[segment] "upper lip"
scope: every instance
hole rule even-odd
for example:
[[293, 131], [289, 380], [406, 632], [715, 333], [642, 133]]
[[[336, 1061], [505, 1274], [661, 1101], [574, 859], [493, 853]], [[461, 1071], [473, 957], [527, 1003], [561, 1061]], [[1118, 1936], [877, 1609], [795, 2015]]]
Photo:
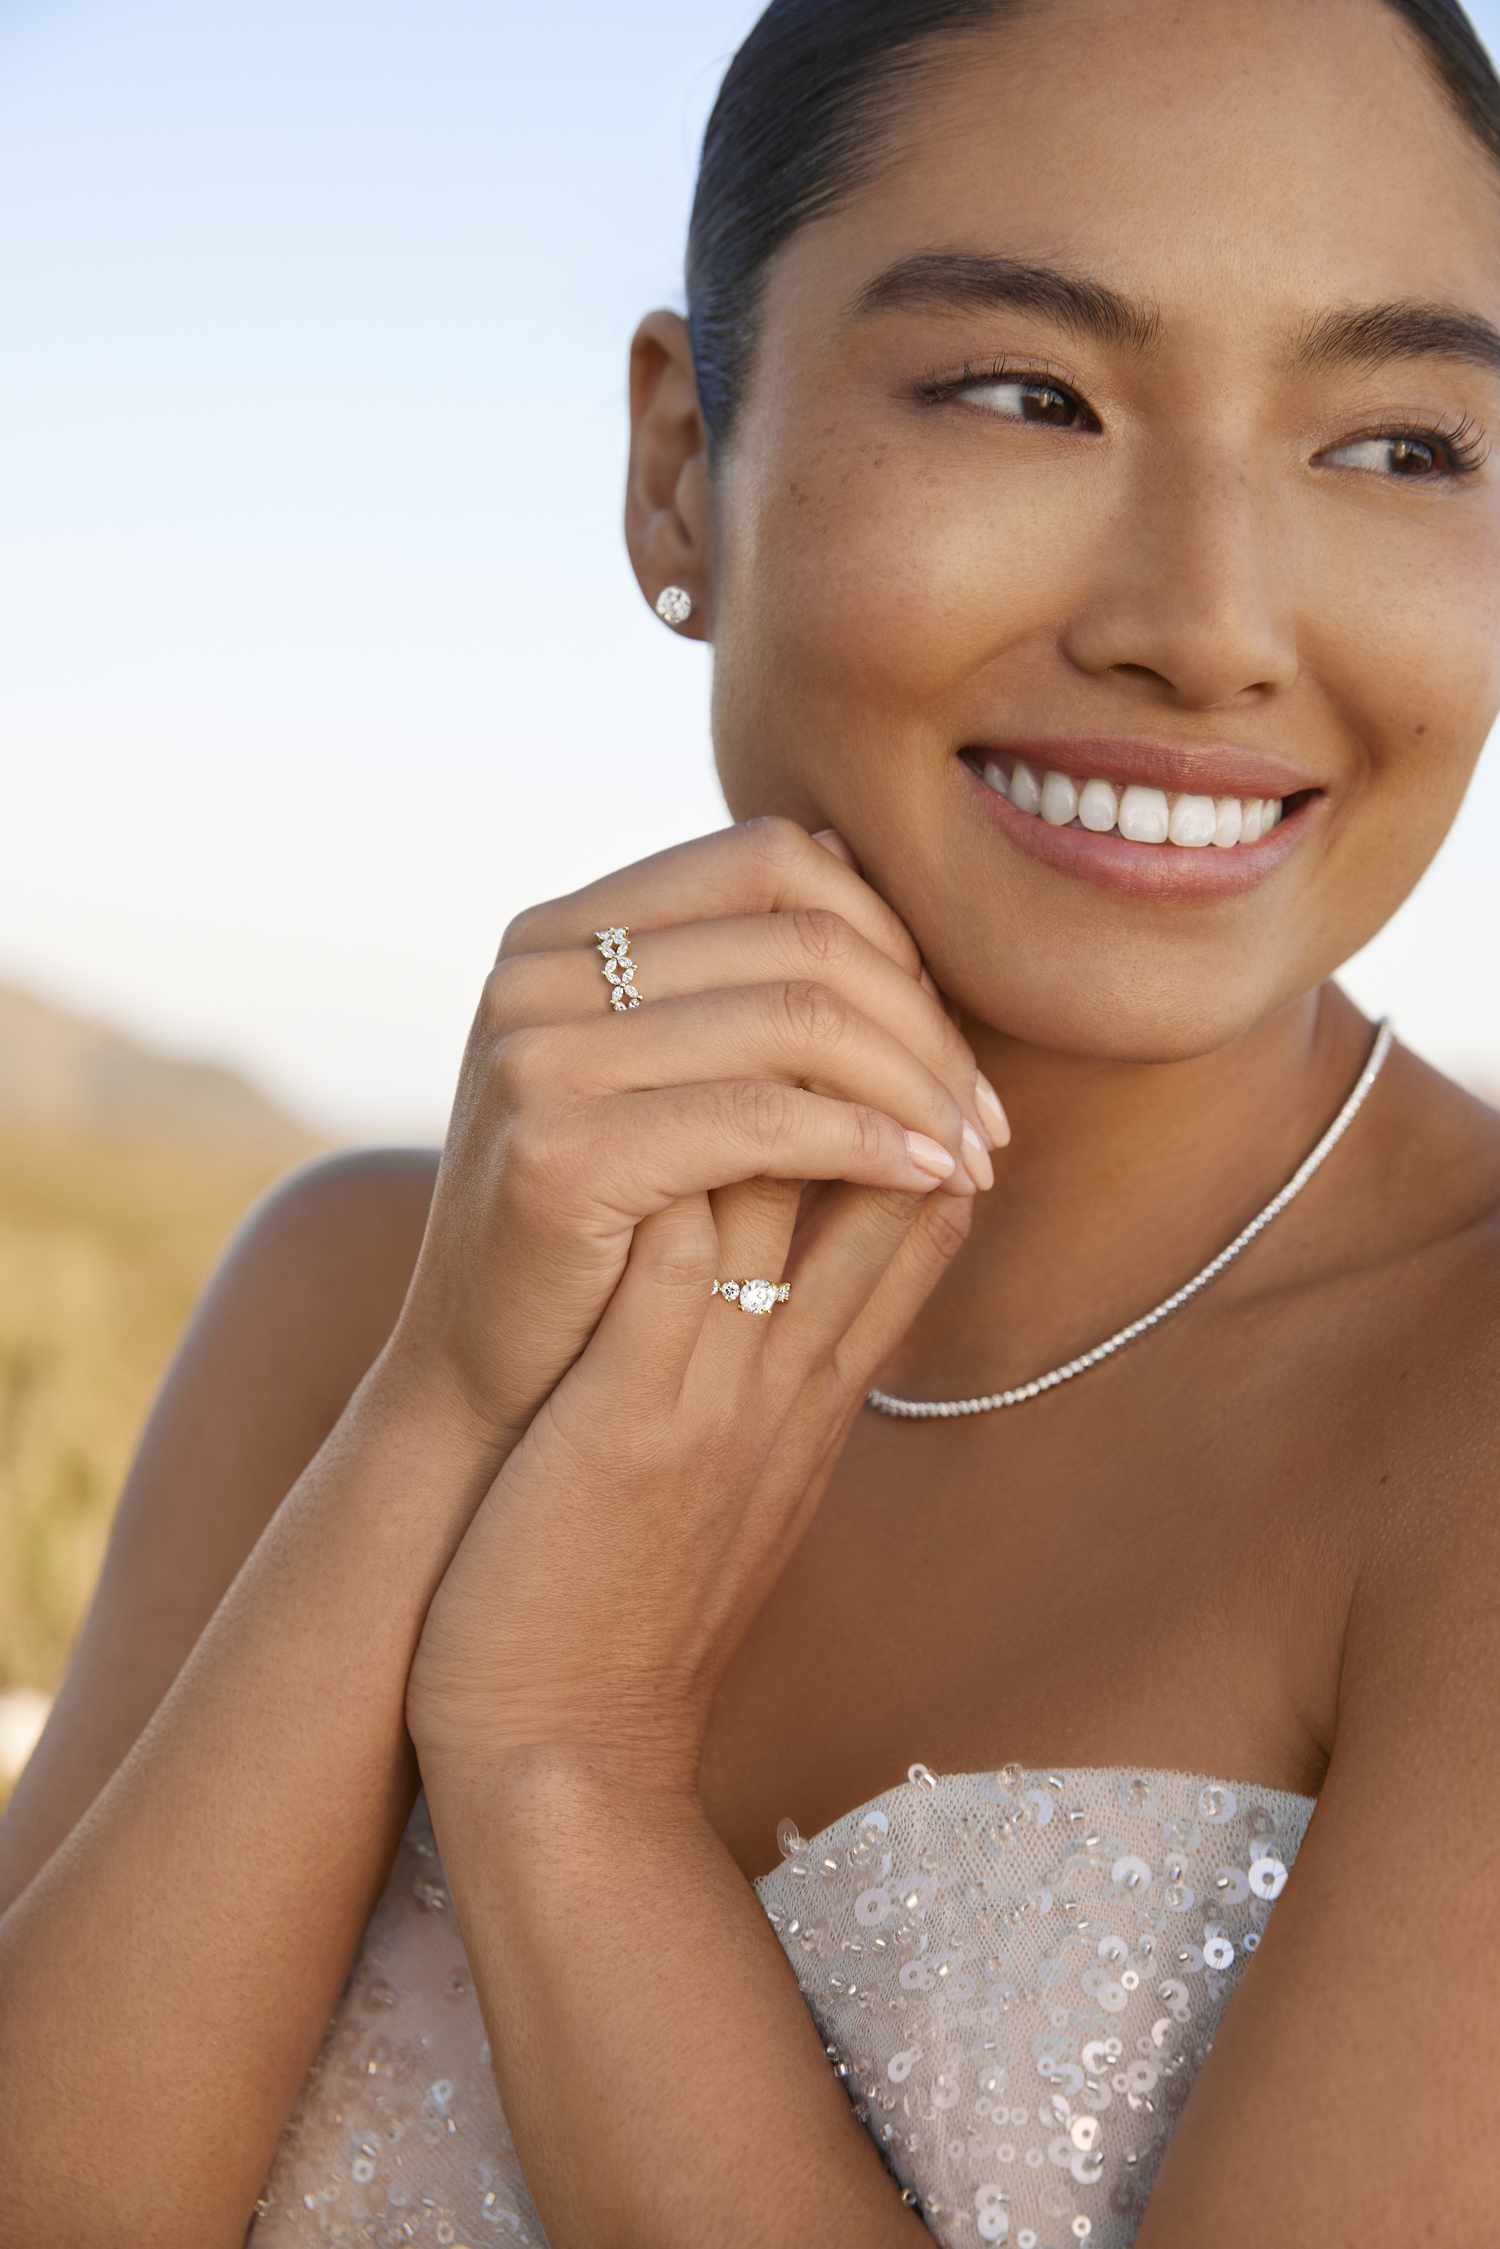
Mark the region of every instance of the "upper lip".
[[1049, 735], [969, 742], [964, 748], [980, 755], [1022, 759], [1040, 774], [1055, 768], [1079, 779], [1098, 777], [1117, 784], [1156, 787], [1168, 793], [1192, 793], [1216, 796], [1279, 798], [1324, 786], [1311, 774], [1281, 755], [1226, 741], [1187, 743], [1158, 739], [1093, 735]]

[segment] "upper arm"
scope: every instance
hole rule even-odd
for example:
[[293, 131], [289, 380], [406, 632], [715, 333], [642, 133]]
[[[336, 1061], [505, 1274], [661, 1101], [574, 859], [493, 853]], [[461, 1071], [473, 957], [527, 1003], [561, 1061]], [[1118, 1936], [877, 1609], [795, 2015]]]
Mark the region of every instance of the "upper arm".
[[199, 1296], [150, 1407], [117, 1502], [101, 1571], [45, 1728], [0, 1818], [0, 1914], [6, 1909], [84, 1814], [146, 1726], [271, 1515], [319, 1449], [391, 1331], [409, 1282], [435, 1179], [436, 1150], [357, 1147], [309, 1160], [267, 1189], [242, 1220]]
[[[1500, 2217], [1500, 2081], [1492, 2054], [1500, 2003], [1500, 1953], [1493, 1932], [1500, 1890], [1500, 1356], [1494, 1312], [1471, 1302], [1468, 1338], [1438, 1336], [1436, 1352], [1402, 1357], [1398, 1418], [1415, 1438], [1373, 1466], [1365, 1496], [1370, 1531], [1348, 1615], [1335, 1740], [1326, 1780], [1281, 1895], [1229, 2004], [1169, 2144], [1137, 2238], [1137, 2249], [1247, 2249], [1268, 2242], [1346, 2249], [1494, 2239]], [[1380, 1383], [1371, 1375], [1370, 1419], [1381, 1419]]]

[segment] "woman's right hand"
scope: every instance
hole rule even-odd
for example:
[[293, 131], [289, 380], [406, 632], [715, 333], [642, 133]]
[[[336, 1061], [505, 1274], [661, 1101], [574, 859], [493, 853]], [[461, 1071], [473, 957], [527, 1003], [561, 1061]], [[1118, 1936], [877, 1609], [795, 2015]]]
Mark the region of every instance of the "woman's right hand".
[[[681, 1196], [763, 1177], [974, 1193], [996, 1139], [976, 1101], [976, 1059], [946, 1012], [906, 925], [858, 873], [788, 817], [760, 816], [669, 848], [514, 917], [487, 976], [466, 1047], [428, 1218], [407, 1295], [381, 1359], [450, 1402], [499, 1467], [587, 1343], [624, 1269], [636, 1224]], [[612, 1007], [596, 931], [628, 927], [642, 1003], [620, 1015]], [[944, 1181], [912, 1163], [907, 1132], [934, 1139], [955, 1161]], [[969, 1123], [980, 1137], [972, 1174], [963, 1134]]]

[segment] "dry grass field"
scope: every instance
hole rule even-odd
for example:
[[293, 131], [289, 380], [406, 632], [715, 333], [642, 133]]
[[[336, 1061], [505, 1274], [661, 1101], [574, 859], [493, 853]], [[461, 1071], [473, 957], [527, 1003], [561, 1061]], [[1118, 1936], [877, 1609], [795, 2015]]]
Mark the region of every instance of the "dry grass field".
[[[223, 1064], [159, 1052], [106, 1025], [0, 983], [0, 1709], [7, 1741], [34, 1691], [51, 1700], [95, 1583], [126, 1471], [156, 1392], [202, 1289], [236, 1228], [262, 1193], [304, 1159], [332, 1145]], [[0, 1740], [0, 1806], [14, 1779]]]
[[115, 1501], [154, 1392], [212, 1267], [251, 1203], [292, 1165], [283, 1158], [216, 1156], [208, 1150], [0, 1128], [0, 1686], [55, 1688], [98, 1570]]

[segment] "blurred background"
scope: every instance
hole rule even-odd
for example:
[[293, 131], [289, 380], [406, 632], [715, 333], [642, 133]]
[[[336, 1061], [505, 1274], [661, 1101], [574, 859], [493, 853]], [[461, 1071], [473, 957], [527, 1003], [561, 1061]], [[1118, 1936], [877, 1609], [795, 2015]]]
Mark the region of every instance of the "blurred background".
[[[0, 0], [0, 774], [0, 1802], [37, 1734], [93, 1583], [130, 1451], [195, 1298], [250, 1202], [307, 1154], [347, 1144], [440, 1141], [476, 1000], [504, 924], [519, 908], [728, 819], [711, 766], [708, 650], [670, 635], [636, 588], [621, 533], [629, 333], [653, 304], [685, 311], [680, 267], [699, 142], [723, 69], [760, 11], [754, 0], [556, 0], [536, 10], [509, 0], [260, 0]], [[1500, 828], [1500, 759], [1484, 759], [1453, 833], [1411, 900], [1339, 980], [1434, 1064], [1500, 1103], [1500, 1043], [1475, 1046], [1474, 972], [1500, 935], [1490, 840]], [[1500, 0], [1479, 0], [1474, 19], [1495, 53]]]

